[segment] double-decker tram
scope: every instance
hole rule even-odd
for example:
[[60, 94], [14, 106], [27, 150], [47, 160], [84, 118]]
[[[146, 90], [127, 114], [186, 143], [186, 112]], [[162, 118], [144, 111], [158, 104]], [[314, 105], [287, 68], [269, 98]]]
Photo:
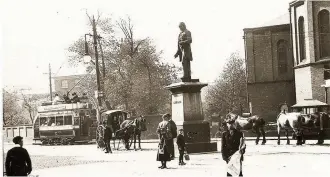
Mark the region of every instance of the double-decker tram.
[[35, 118], [33, 123], [34, 129], [34, 139], [37, 140], [39, 139], [43, 144], [63, 144], [63, 145], [76, 143], [79, 142], [88, 142], [95, 138], [97, 125], [96, 110], [92, 109], [92, 105], [87, 103], [66, 103], [54, 105], [50, 103], [43, 103], [38, 109], [38, 113]]

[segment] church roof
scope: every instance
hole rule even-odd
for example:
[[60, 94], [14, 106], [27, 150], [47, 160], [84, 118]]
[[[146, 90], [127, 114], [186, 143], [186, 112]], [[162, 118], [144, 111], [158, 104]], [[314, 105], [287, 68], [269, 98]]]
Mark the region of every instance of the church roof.
[[276, 18], [261, 25], [262, 27], [273, 26], [288, 24], [290, 24], [290, 17], [289, 13], [285, 13], [287, 14], [284, 14], [280, 16], [279, 16]]
[[252, 26], [254, 27], [244, 29], [244, 31], [249, 29], [264, 28], [270, 28], [276, 26], [285, 25], [289, 25], [290, 23], [290, 14], [288, 13], [286, 13], [282, 15], [265, 23], [257, 25]]

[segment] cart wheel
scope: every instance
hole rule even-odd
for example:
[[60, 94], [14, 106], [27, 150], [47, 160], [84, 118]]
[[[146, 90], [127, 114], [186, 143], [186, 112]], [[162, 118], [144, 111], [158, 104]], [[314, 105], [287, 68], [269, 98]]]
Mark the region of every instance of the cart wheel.
[[102, 126], [98, 126], [96, 132], [96, 139], [97, 147], [103, 149], [105, 149], [105, 143], [103, 138], [104, 136], [104, 127]]

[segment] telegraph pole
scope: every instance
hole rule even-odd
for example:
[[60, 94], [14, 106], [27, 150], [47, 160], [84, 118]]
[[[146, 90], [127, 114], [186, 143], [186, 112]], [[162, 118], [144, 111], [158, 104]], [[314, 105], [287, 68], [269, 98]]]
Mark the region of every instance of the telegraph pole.
[[[92, 24], [93, 28], [93, 38], [94, 42], [95, 58], [96, 71], [97, 79], [97, 85], [98, 93], [101, 93], [100, 81], [100, 77], [98, 58], [97, 41], [98, 35], [97, 37], [96, 25], [94, 16], [93, 15], [93, 20]], [[102, 105], [102, 103], [100, 95], [98, 95], [98, 101], [100, 108]]]
[[50, 94], [50, 98], [52, 102], [52, 85], [51, 74], [52, 76], [51, 69], [51, 65], [49, 62], [49, 72], [48, 73], [44, 73], [44, 74], [48, 74], [49, 76], [49, 80]]
[[49, 62], [49, 79], [50, 93], [50, 98], [52, 102], [52, 88], [51, 75], [51, 66]]

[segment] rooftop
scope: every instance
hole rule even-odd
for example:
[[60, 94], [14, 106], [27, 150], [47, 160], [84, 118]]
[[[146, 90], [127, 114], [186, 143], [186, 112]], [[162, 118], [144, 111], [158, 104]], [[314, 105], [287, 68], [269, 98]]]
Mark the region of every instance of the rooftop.
[[244, 29], [244, 31], [246, 30], [258, 28], [269, 28], [277, 26], [285, 25], [289, 25], [290, 23], [290, 14], [288, 13], [286, 13], [282, 15], [265, 23], [257, 25], [253, 25], [253, 27], [247, 28]]

